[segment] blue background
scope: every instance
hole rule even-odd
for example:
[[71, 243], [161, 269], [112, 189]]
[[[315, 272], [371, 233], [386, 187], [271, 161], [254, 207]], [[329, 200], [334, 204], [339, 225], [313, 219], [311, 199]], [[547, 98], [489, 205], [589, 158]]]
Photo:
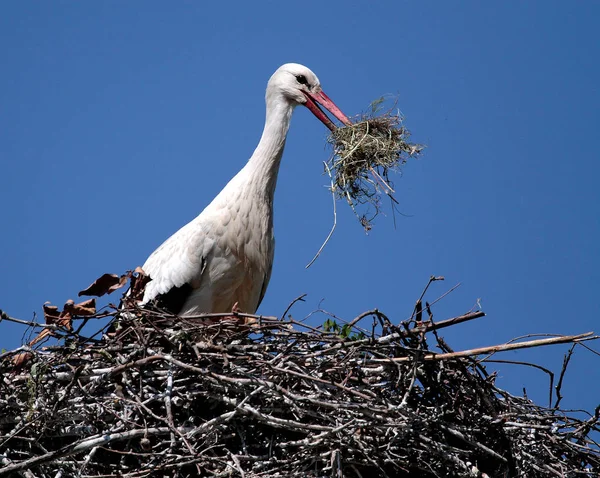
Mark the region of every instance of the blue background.
[[[446, 282], [434, 284], [428, 297], [431, 301], [460, 281], [463, 285], [434, 307], [437, 320], [467, 312], [479, 298], [488, 317], [443, 331], [443, 335], [456, 350], [499, 343], [530, 333], [574, 334], [599, 329], [600, 207], [598, 152], [600, 53], [597, 26], [600, 10], [597, 2], [162, 2], [148, 1], [56, 2], [4, 2], [0, 8], [0, 218], [0, 307], [14, 317], [30, 319], [46, 300], [61, 305], [104, 272], [120, 273], [139, 265], [169, 235], [197, 215], [247, 160], [260, 137], [264, 116], [264, 88], [271, 73], [284, 62], [305, 63], [319, 76], [325, 91], [347, 115], [356, 115], [382, 94], [396, 94], [414, 140], [429, 145], [422, 159], [410, 162], [395, 183], [402, 216], [379, 217], [367, 236], [345, 203], [338, 203], [338, 229], [322, 255], [308, 271], [304, 268], [326, 237], [332, 222], [331, 200], [322, 171], [327, 130], [301, 107], [294, 116], [278, 182], [275, 222], [277, 249], [271, 285], [259, 312], [279, 316], [291, 300], [305, 292], [308, 299], [291, 310], [298, 320], [320, 307], [347, 319], [376, 306], [397, 322], [408, 317], [430, 274], [446, 276]], [[600, 357], [578, 347], [564, 385], [564, 406], [591, 409], [600, 403]], [[526, 386], [530, 397], [547, 404], [547, 377], [533, 369], [498, 364], [499, 385], [519, 395]], [[566, 345], [496, 355], [501, 359], [534, 361], [559, 372]], [[24, 328], [2, 322], [2, 348], [19, 346]], [[322, 323], [324, 316], [316, 315], [310, 323]]]

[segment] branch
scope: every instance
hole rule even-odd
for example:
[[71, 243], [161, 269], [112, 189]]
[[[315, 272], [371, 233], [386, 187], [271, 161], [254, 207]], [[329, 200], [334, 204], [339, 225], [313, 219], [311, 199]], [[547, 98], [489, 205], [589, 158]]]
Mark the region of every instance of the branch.
[[[594, 332], [589, 332], [583, 334], [571, 336], [563, 336], [546, 339], [541, 339], [518, 343], [506, 344], [491, 346], [456, 352], [439, 354], [431, 353], [427, 354], [422, 357], [425, 360], [447, 360], [456, 358], [467, 357], [483, 354], [495, 353], [498, 352], [543, 346], [553, 344], [572, 343], [584, 340], [597, 340], [600, 336], [593, 336]], [[400, 357], [385, 359], [369, 359], [369, 362], [407, 362], [414, 359], [410, 357]]]
[[103, 435], [96, 435], [79, 441], [57, 450], [10, 465], [0, 469], [0, 476], [35, 466], [37, 466], [55, 459], [66, 457], [92, 448], [98, 446], [105, 446], [112, 442], [136, 438], [151, 435], [162, 435], [170, 433], [170, 427], [162, 427], [158, 428], [136, 429], [125, 432], [107, 434]]

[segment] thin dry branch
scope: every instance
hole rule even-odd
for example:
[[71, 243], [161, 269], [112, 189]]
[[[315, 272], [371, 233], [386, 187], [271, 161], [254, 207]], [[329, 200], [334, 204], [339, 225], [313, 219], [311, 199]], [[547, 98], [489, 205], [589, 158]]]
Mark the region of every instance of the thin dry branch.
[[558, 382], [556, 388], [556, 400], [554, 408], [558, 408], [563, 397], [561, 393], [563, 381], [565, 374], [571, 358], [573, 354], [576, 343], [573, 344], [564, 358], [562, 367]]
[[[483, 347], [456, 352], [439, 354], [431, 353], [422, 356], [422, 360], [434, 360], [436, 361], [475, 356], [483, 354], [491, 354], [505, 351], [544, 346], [554, 344], [577, 343], [583, 340], [594, 340], [600, 338], [600, 336], [594, 336], [594, 332], [586, 332], [588, 333], [570, 336], [561, 336], [545, 339], [541, 339], [515, 343], [510, 343]], [[387, 359], [374, 359], [371, 361], [380, 362], [385, 361], [404, 362], [411, 361], [411, 357], [398, 357]]]

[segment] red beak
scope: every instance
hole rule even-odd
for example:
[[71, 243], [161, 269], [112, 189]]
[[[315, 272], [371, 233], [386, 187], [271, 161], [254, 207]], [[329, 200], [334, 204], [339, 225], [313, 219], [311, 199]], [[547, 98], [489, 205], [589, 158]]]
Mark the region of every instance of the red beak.
[[332, 131], [337, 127], [329, 118], [319, 106], [319, 104], [327, 110], [341, 122], [346, 125], [351, 125], [352, 123], [347, 117], [333, 102], [325, 93], [321, 91], [317, 93], [311, 93], [303, 91], [307, 99], [305, 106], [322, 122]]

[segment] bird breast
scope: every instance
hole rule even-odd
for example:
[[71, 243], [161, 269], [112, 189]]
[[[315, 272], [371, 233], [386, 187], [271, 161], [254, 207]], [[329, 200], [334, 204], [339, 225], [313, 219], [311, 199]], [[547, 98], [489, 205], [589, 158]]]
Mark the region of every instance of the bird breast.
[[211, 236], [215, 238], [214, 252], [207, 266], [209, 272], [212, 297], [212, 310], [217, 311], [230, 311], [236, 301], [241, 311], [252, 313], [257, 309], [271, 272], [274, 255], [274, 247], [272, 207], [247, 190], [241, 189], [237, 200], [230, 201], [216, 209], [215, 221], [210, 221], [216, 226]]
[[199, 216], [175, 233], [150, 256], [142, 268], [153, 280], [148, 284], [144, 298], [144, 303], [154, 299], [161, 294], [165, 294], [173, 288], [189, 284], [192, 290], [178, 315], [186, 316], [215, 312], [229, 312], [236, 302], [241, 311], [251, 313], [256, 311], [270, 277], [274, 254], [272, 203], [267, 195], [262, 194], [238, 178], [234, 178], [226, 187]]

